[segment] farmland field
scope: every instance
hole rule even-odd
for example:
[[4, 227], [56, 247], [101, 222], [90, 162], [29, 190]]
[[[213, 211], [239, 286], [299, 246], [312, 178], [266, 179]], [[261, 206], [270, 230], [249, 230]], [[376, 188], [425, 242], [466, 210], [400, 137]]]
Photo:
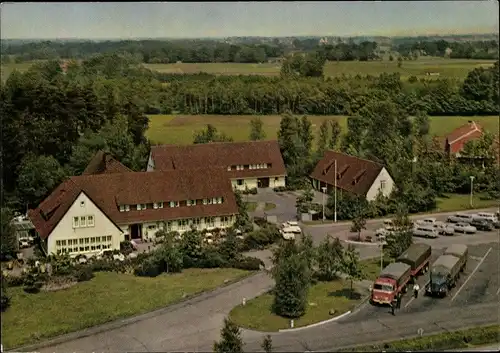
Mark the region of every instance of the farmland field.
[[[492, 65], [495, 61], [481, 60], [447, 59], [435, 58], [427, 58], [414, 61], [404, 61], [401, 68], [398, 68], [396, 60], [392, 62], [387, 60], [383, 61], [363, 62], [356, 61], [348, 62], [327, 62], [325, 69], [325, 75], [331, 77], [344, 75], [378, 75], [384, 72], [389, 73], [399, 72], [403, 78], [408, 78], [409, 76], [426, 77], [426, 72], [440, 73], [432, 78], [441, 77], [464, 79], [468, 72], [477, 67], [487, 67]], [[250, 64], [228, 63], [178, 63], [174, 64], [145, 64], [145, 66], [153, 70], [166, 73], [191, 73], [204, 72], [213, 74], [230, 75], [247, 75], [254, 74], [272, 76], [278, 75], [280, 70], [280, 65], [276, 63]]]
[[[331, 77], [344, 75], [378, 75], [384, 72], [390, 73], [399, 72], [404, 79], [410, 76], [423, 77], [445, 77], [461, 79], [465, 78], [468, 72], [477, 67], [487, 67], [492, 65], [494, 61], [488, 60], [449, 59], [437, 58], [421, 58], [415, 61], [404, 61], [401, 68], [397, 67], [397, 62], [386, 60], [382, 61], [364, 62], [355, 61], [349, 62], [327, 62], [325, 68], [325, 75]], [[249, 75], [253, 74], [258, 75], [275, 76], [279, 74], [280, 70], [280, 63], [249, 64], [245, 63], [176, 63], [174, 64], [143, 64], [148, 68], [161, 72], [168, 73], [191, 73], [204, 72], [213, 74], [228, 75]], [[2, 76], [2, 80], [6, 79], [13, 70], [26, 71], [32, 63], [29, 62], [16, 64], [7, 64], [1, 66]], [[440, 76], [426, 76], [426, 72], [438, 73]]]
[[[208, 124], [212, 124], [220, 131], [225, 133], [234, 138], [235, 141], [242, 141], [247, 140], [250, 131], [249, 122], [254, 116], [246, 115], [149, 115], [150, 121], [147, 137], [154, 143], [165, 144], [190, 144], [193, 139], [193, 135], [194, 131], [203, 129]], [[431, 133], [441, 136], [445, 135], [461, 125], [472, 119], [489, 131], [498, 135], [499, 127], [499, 120], [497, 116], [477, 117], [450, 117], [442, 116], [440, 117], [431, 117]], [[276, 139], [281, 116], [275, 115], [260, 116], [263, 121], [267, 139]], [[313, 131], [316, 137], [321, 123], [325, 120], [336, 119], [344, 130], [346, 126], [346, 117], [342, 116], [309, 116], [313, 126]]]

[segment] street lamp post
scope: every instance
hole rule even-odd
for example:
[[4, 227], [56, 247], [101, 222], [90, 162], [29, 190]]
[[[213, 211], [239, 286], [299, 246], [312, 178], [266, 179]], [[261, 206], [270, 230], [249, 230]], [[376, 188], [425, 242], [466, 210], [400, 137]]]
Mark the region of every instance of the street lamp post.
[[322, 208], [323, 206], [322, 219], [324, 223], [325, 221], [325, 193], [327, 188], [325, 187], [323, 187], [321, 188], [323, 193], [322, 196]]
[[334, 165], [335, 180], [334, 185], [334, 221], [336, 224], [337, 220], [337, 161], [335, 158]]
[[470, 206], [472, 209], [473, 205], [473, 181], [475, 177], [474, 176], [470, 176], [470, 182], [471, 180], [470, 189]]

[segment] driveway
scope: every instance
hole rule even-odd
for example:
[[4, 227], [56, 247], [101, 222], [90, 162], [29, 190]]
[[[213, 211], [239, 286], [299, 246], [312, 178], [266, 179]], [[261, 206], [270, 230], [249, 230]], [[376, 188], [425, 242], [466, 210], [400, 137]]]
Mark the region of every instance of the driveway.
[[[257, 195], [243, 195], [243, 200], [251, 202], [256, 202], [262, 206], [257, 208], [256, 212], [251, 212], [250, 215], [253, 216], [264, 217], [267, 215], [276, 216], [280, 223], [290, 220], [296, 220], [296, 210], [295, 206], [296, 202], [296, 195], [291, 192], [283, 192], [277, 193], [270, 189], [260, 189]], [[277, 207], [268, 211], [264, 211], [264, 205], [266, 202], [275, 204]]]

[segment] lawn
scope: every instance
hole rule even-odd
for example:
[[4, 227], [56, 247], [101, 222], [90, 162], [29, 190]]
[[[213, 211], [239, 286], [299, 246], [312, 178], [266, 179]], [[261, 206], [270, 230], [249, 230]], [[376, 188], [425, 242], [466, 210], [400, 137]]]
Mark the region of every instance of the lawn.
[[[389, 73], [400, 73], [403, 78], [407, 78], [411, 76], [431, 78], [431, 76], [426, 76], [426, 72], [439, 73], [439, 76], [432, 76], [432, 78], [452, 78], [463, 79], [467, 76], [468, 72], [477, 67], [487, 67], [493, 65], [494, 61], [490, 60], [442, 59], [444, 58], [422, 58], [415, 61], [405, 61], [400, 69], [395, 61], [392, 62], [387, 60], [382, 61], [364, 62], [355, 61], [347, 62], [327, 62], [325, 66], [325, 76], [333, 77], [337, 76], [348, 75], [354, 76], [359, 74], [363, 76], [370, 75], [379, 75], [384, 72]], [[152, 70], [167, 73], [194, 73], [203, 72], [212, 74], [227, 75], [258, 75], [275, 76], [279, 75], [281, 65], [274, 63], [251, 64], [241, 63], [177, 63], [173, 64], [145, 64], [146, 67]]]
[[[154, 143], [169, 144], [192, 144], [194, 131], [204, 129], [207, 124], [212, 124], [219, 130], [229, 135], [236, 141], [243, 141], [247, 140], [250, 132], [250, 120], [256, 116], [251, 115], [149, 115], [150, 121], [148, 130], [146, 134], [149, 139]], [[431, 117], [431, 134], [442, 136], [473, 119], [487, 130], [498, 135], [499, 127], [499, 120], [497, 116], [477, 117], [452, 117], [442, 116], [440, 117]], [[260, 116], [264, 124], [264, 129], [267, 139], [276, 139], [280, 124], [281, 116], [277, 115], [267, 115], [265, 116]], [[329, 120], [336, 119], [344, 130], [346, 129], [347, 120], [345, 116], [308, 116], [313, 126], [313, 132], [316, 137], [318, 134], [320, 125], [325, 120]]]
[[276, 208], [276, 204], [272, 203], [270, 203], [266, 202], [265, 204], [264, 211], [268, 211]]
[[474, 208], [472, 209], [477, 209], [495, 207], [499, 207], [499, 200], [490, 200], [480, 199], [483, 195], [476, 192], [473, 196], [473, 207], [470, 207], [470, 194], [447, 194], [446, 197], [438, 198], [437, 205], [437, 210], [441, 212], [454, 211], [464, 210]]
[[258, 205], [257, 202], [248, 202], [246, 203], [247, 207], [247, 211], [250, 212], [254, 212], [256, 209]]
[[[328, 311], [335, 310], [335, 316], [339, 315], [353, 309], [355, 305], [359, 303], [361, 299], [361, 295], [355, 292], [355, 299], [349, 299], [349, 283], [342, 281], [335, 281], [333, 282], [320, 282], [312, 286], [309, 291], [308, 302], [309, 304], [305, 315], [294, 322], [294, 327], [300, 327], [305, 326], [332, 318]], [[247, 302], [245, 306], [241, 305], [234, 308], [230, 313], [230, 318], [240, 327], [269, 332], [289, 328], [289, 319], [284, 318], [276, 315], [271, 312], [271, 308], [273, 301], [273, 294], [267, 293], [251, 300]]]
[[138, 277], [131, 275], [107, 272], [97, 273], [91, 281], [80, 283], [68, 289], [55, 292], [41, 292], [37, 294], [26, 294], [21, 287], [9, 288], [8, 292], [11, 297], [11, 306], [2, 316], [2, 344], [9, 349], [66, 333], [75, 331], [107, 322], [155, 310], [170, 305], [183, 299], [183, 295], [192, 295], [215, 288], [223, 284], [225, 280], [236, 280], [249, 274], [251, 272], [234, 269], [188, 269], [179, 274], [168, 275], [164, 274], [154, 278]]

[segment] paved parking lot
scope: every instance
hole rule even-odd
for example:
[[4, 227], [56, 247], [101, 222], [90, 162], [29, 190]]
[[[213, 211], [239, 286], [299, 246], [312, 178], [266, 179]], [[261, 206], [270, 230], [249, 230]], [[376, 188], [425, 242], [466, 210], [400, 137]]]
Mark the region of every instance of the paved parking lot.
[[[425, 285], [428, 281], [428, 275], [421, 275], [418, 280], [420, 291], [418, 298], [413, 298], [413, 294], [410, 287], [407, 294], [402, 297], [401, 309], [396, 311], [396, 317], [400, 312], [411, 313], [415, 313], [450, 308], [461, 308], [481, 303], [498, 303], [500, 299], [500, 246], [498, 242], [488, 244], [472, 245], [469, 246], [469, 257], [466, 269], [460, 278], [458, 282], [447, 297], [443, 298], [434, 298], [425, 296]], [[383, 318], [391, 315], [389, 306], [376, 306], [366, 303], [361, 307], [359, 311], [348, 318], [348, 321], [361, 321], [369, 319]], [[441, 255], [444, 249], [434, 249], [431, 258], [431, 264]]]

